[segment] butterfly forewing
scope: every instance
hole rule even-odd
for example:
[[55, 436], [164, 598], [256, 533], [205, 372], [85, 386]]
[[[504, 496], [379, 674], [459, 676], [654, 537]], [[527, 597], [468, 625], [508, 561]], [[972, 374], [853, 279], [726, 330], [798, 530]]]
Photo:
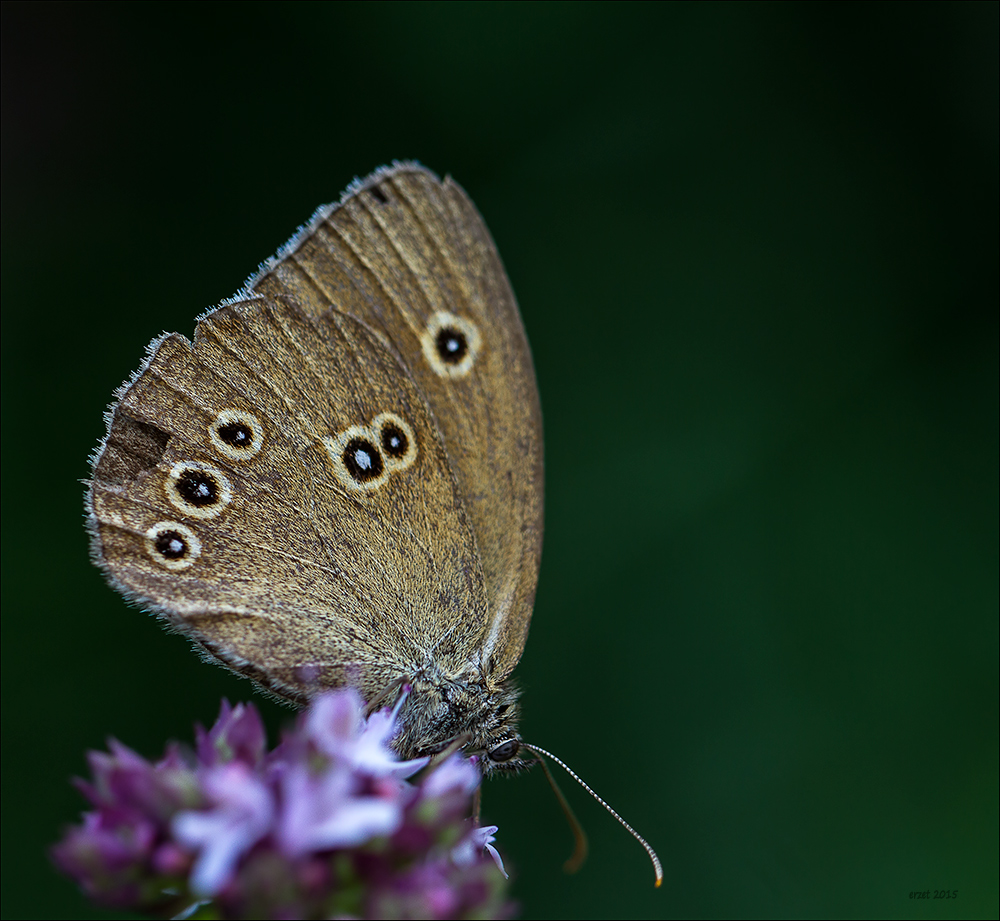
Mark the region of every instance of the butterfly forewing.
[[[318, 218], [289, 254], [253, 286], [256, 290], [290, 294], [321, 320], [342, 312], [361, 318], [393, 343], [429, 404], [438, 425], [475, 534], [489, 598], [488, 623], [475, 645], [486, 672], [498, 680], [511, 672], [523, 649], [534, 597], [542, 539], [542, 451], [541, 420], [531, 356], [512, 291], [483, 219], [458, 185], [418, 168], [400, 168], [373, 175], [343, 204]], [[434, 359], [433, 348], [446, 345], [450, 325], [467, 350], [476, 349], [467, 369]]]

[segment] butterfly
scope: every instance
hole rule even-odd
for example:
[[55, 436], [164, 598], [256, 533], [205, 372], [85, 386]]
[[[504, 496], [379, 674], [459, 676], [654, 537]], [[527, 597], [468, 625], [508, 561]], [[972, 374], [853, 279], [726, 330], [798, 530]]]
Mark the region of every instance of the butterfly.
[[354, 183], [337, 203], [323, 207], [233, 297], [198, 318], [193, 341], [173, 332], [153, 340], [141, 368], [120, 388], [107, 414], [108, 432], [93, 456], [86, 505], [93, 557], [115, 589], [194, 641], [203, 653], [280, 697], [300, 704], [324, 689], [354, 685], [372, 707], [401, 702], [396, 749], [406, 759], [455, 746], [479, 755], [484, 771], [522, 767], [517, 691], [509, 677], [523, 652], [533, 607], [542, 542], [543, 482], [542, 420], [532, 358], [513, 292], [489, 232], [474, 205], [457, 184], [413, 163], [396, 163]]

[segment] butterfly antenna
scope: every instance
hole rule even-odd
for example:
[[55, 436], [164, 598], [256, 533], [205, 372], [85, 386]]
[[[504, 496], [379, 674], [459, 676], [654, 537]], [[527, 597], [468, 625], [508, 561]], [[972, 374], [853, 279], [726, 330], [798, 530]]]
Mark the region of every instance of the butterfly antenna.
[[541, 766], [548, 782], [554, 793], [564, 813], [575, 839], [575, 846], [573, 854], [564, 862], [564, 870], [568, 873], [576, 873], [585, 861], [589, 850], [587, 838], [581, 824], [572, 810], [544, 759], [538, 756], [537, 761]]
[[[640, 844], [652, 861], [656, 877], [654, 886], [658, 887], [662, 884], [663, 874], [661, 862], [653, 849], [643, 837], [637, 833], [631, 825], [627, 822], [564, 762], [552, 753], [531, 744], [521, 742], [523, 746], [537, 755], [549, 758], [558, 764], [575, 780], [622, 825]], [[578, 855], [574, 854], [567, 863], [571, 864]], [[565, 801], [561, 794], [557, 792], [560, 800]], [[553, 781], [554, 789], [558, 790]], [[550, 776], [546, 767], [546, 774]], [[563, 808], [568, 809], [568, 805]], [[545, 763], [541, 761], [544, 767]]]

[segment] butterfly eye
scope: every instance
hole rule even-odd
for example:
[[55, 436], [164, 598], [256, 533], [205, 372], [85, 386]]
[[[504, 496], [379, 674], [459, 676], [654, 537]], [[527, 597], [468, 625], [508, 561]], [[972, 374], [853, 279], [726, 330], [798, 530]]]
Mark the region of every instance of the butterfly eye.
[[256, 455], [261, 449], [263, 442], [263, 429], [258, 419], [250, 413], [242, 410], [227, 409], [220, 412], [209, 428], [209, 435], [213, 445], [226, 457], [232, 460], [246, 460]]
[[171, 571], [187, 569], [198, 557], [201, 551], [200, 541], [190, 529], [177, 522], [158, 522], [146, 532], [146, 549], [152, 559]]
[[166, 482], [166, 490], [168, 498], [177, 509], [187, 515], [203, 519], [216, 517], [232, 499], [232, 489], [228, 480], [218, 469], [197, 462], [189, 461], [174, 464]]
[[490, 759], [496, 762], [506, 762], [513, 758], [518, 752], [521, 744], [515, 739], [505, 741], [488, 752]]
[[422, 337], [422, 343], [424, 355], [434, 372], [442, 377], [459, 378], [464, 376], [471, 370], [483, 342], [478, 329], [470, 320], [440, 310], [432, 316]]

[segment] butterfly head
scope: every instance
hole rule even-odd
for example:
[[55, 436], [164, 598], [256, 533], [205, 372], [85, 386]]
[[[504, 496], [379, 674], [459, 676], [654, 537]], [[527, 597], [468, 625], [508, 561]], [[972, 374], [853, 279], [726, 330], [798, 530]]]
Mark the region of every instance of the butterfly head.
[[393, 744], [403, 758], [439, 754], [456, 745], [468, 755], [477, 757], [485, 775], [496, 771], [515, 772], [528, 766], [530, 762], [521, 757], [522, 750], [518, 722], [519, 716], [518, 689], [509, 683], [490, 686], [487, 682], [459, 680], [415, 680], [400, 710], [399, 719], [400, 730]]
[[520, 735], [517, 727], [519, 716], [516, 689], [504, 687], [490, 699], [493, 705], [484, 714], [471, 743], [466, 746], [466, 752], [479, 756], [484, 774], [488, 775], [494, 772], [516, 772], [528, 766], [531, 762], [523, 758]]

